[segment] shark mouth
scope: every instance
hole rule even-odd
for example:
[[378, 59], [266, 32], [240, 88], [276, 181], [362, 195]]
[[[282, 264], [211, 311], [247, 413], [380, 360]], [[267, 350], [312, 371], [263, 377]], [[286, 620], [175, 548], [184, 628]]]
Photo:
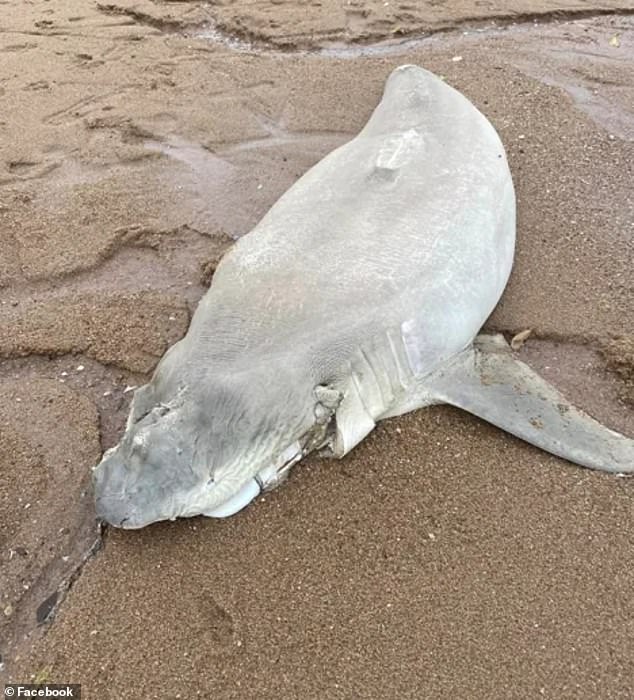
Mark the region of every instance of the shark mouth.
[[306, 454], [299, 441], [295, 441], [288, 447], [270, 464], [262, 469], [253, 477], [234, 495], [219, 506], [203, 514], [209, 517], [224, 518], [233, 515], [245, 507], [262, 492], [271, 490], [279, 485], [286, 478], [291, 468]]
[[242, 486], [239, 491], [223, 503], [212, 510], [203, 512], [205, 516], [217, 518], [225, 518], [237, 513], [245, 507], [261, 493], [274, 489], [284, 481], [293, 466], [310, 452], [324, 448], [331, 448], [334, 437], [334, 417], [342, 396], [338, 394], [336, 402], [329, 405], [318, 402], [315, 407], [315, 423], [311, 429], [281, 452], [274, 461], [262, 469]]

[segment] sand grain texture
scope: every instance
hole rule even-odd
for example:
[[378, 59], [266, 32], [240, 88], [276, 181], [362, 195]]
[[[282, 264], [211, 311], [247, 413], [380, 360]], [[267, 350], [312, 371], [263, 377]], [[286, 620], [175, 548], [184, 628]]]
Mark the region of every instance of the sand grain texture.
[[87, 698], [417, 698], [564, 699], [631, 698], [634, 651], [634, 495], [631, 482], [575, 468], [454, 409], [438, 407], [384, 423], [342, 462], [311, 459], [300, 465], [285, 486], [228, 521], [196, 519], [130, 532], [107, 531], [99, 552], [89, 482], [90, 468], [122, 432], [134, 386], [146, 382], [163, 351], [182, 335], [220, 257], [306, 169], [357, 132], [372, 112], [390, 69], [405, 62], [422, 64], [465, 93], [493, 121], [507, 149], [518, 196], [518, 244], [514, 275], [488, 326], [509, 334], [532, 328], [520, 355], [578, 404], [615, 429], [634, 435], [631, 398], [633, 290], [634, 5], [630, 2], [539, 1], [492, 2], [202, 2], [11, 0], [0, 5], [0, 385], [4, 401], [0, 407], [0, 650], [4, 677], [24, 681], [43, 671], [50, 680], [82, 683]]

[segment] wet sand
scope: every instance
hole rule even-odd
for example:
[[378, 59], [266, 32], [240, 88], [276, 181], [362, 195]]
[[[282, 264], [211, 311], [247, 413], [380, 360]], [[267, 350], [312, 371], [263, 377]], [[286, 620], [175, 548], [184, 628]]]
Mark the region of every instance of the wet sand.
[[126, 532], [96, 530], [89, 483], [90, 468], [121, 433], [133, 387], [144, 382], [167, 347], [181, 337], [222, 253], [312, 164], [358, 131], [377, 102], [388, 71], [406, 61], [426, 66], [466, 94], [493, 121], [507, 149], [518, 195], [518, 249], [510, 285], [487, 326], [508, 333], [534, 329], [520, 354], [580, 406], [612, 427], [632, 435], [634, 168], [634, 5], [616, 2], [408, 3], [157, 3], [146, 0], [91, 4], [10, 0], [0, 13], [0, 435], [0, 650], [4, 677], [23, 682], [34, 677], [83, 684], [85, 698], [209, 698], [630, 698], [634, 655], [634, 494], [631, 481], [571, 467], [457, 410], [439, 407], [385, 422], [343, 461], [311, 459], [297, 467], [286, 484], [229, 521], [194, 519]]

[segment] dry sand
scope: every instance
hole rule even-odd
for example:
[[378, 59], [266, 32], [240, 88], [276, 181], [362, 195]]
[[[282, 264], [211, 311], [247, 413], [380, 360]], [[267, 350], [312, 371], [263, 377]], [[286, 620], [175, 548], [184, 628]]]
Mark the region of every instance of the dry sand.
[[385, 2], [202, 2], [3, 0], [0, 7], [0, 385], [0, 646], [5, 678], [81, 682], [87, 698], [522, 698], [632, 698], [634, 683], [634, 497], [632, 482], [572, 467], [454, 409], [436, 408], [385, 422], [343, 462], [307, 460], [283, 486], [228, 522], [198, 519], [154, 526], [139, 532], [96, 531], [88, 476], [102, 449], [117, 442], [134, 385], [144, 382], [166, 348], [183, 334], [217, 261], [232, 239], [248, 231], [282, 192], [308, 167], [359, 129], [373, 108], [393, 65], [420, 62], [469, 96], [494, 123], [507, 147], [519, 201], [517, 259], [511, 282], [488, 326], [508, 332], [533, 328], [522, 355], [581, 406], [616, 429], [634, 434], [632, 403], [634, 224], [634, 5], [630, 2], [539, 1]]

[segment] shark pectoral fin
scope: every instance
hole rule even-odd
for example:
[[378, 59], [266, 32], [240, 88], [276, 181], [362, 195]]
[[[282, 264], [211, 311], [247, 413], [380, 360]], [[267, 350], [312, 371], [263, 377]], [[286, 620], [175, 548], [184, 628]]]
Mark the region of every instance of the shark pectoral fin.
[[478, 336], [473, 346], [456, 356], [446, 365], [425, 379], [425, 388], [440, 401], [459, 407], [547, 451], [583, 466], [609, 472], [634, 473], [634, 441], [604, 426], [573, 406], [552, 386], [525, 364], [514, 357], [501, 336]]
[[220, 518], [225, 518], [235, 514], [248, 505], [252, 500], [258, 496], [261, 490], [260, 486], [255, 479], [250, 479], [236, 494], [223, 503], [212, 510], [203, 512], [202, 515], [209, 517]]

